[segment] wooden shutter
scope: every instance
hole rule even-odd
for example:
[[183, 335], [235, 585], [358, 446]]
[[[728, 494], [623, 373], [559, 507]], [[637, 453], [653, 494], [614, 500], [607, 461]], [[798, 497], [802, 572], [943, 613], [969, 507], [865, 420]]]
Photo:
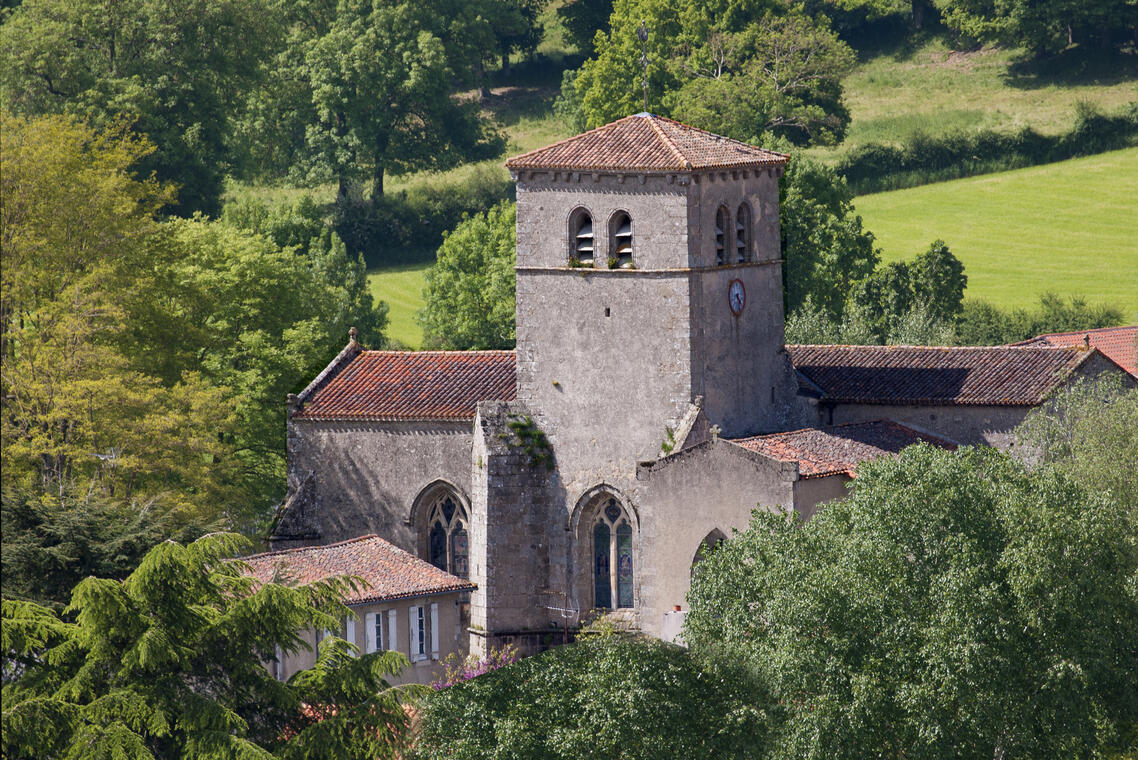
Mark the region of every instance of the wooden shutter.
[[438, 660], [439, 656], [438, 612], [438, 604], [433, 602], [430, 606], [430, 618], [429, 622], [430, 630], [431, 659]]
[[[350, 644], [355, 645], [356, 643], [356, 616], [354, 612], [349, 612], [345, 620], [345, 638]], [[358, 650], [355, 650], [358, 654]]]
[[365, 653], [372, 653], [377, 651], [378, 646], [377, 637], [376, 620], [377, 616], [375, 612], [370, 612], [365, 614], [365, 632], [366, 640]]
[[397, 609], [390, 609], [388, 612], [388, 620], [389, 626], [388, 630], [387, 649], [395, 651], [398, 650], [397, 621]]
[[410, 608], [411, 612], [409, 624], [410, 660], [413, 662], [420, 660], [419, 649], [419, 623], [422, 613], [422, 607], [416, 606]]

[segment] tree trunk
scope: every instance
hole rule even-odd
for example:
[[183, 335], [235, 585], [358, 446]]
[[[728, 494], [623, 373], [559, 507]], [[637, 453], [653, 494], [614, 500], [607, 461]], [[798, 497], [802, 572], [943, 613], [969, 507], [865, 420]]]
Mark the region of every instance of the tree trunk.
[[341, 204], [349, 200], [351, 193], [351, 182], [346, 174], [341, 173], [338, 178], [337, 203]]
[[501, 60], [502, 64], [501, 67], [504, 74], [508, 74], [510, 71], [510, 55], [509, 50], [504, 50], [501, 55]]
[[382, 200], [384, 193], [384, 168], [381, 164], [376, 164], [372, 177], [371, 205], [376, 208]]
[[928, 10], [927, 4], [927, 0], [911, 0], [911, 8], [913, 19], [913, 25], [916, 30], [922, 30], [925, 24]]
[[479, 94], [479, 103], [484, 103], [490, 98], [491, 94], [488, 84], [483, 61], [479, 55], [475, 63], [474, 68], [475, 76], [478, 82]]

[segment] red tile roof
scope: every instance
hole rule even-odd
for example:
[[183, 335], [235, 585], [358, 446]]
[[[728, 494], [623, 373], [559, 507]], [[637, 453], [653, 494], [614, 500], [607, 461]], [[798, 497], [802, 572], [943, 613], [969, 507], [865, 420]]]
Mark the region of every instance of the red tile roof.
[[777, 460], [798, 462], [800, 478], [809, 478], [840, 474], [855, 478], [857, 466], [863, 462], [898, 453], [904, 448], [922, 441], [947, 449], [955, 449], [956, 445], [948, 440], [920, 432], [890, 420], [879, 420], [818, 428], [809, 428], [795, 431], [731, 440], [735, 444]]
[[630, 116], [542, 148], [509, 159], [506, 164], [510, 169], [618, 170], [623, 171], [685, 171], [718, 168], [734, 168], [783, 165], [790, 159], [787, 155], [766, 150], [655, 115], [643, 113]]
[[822, 390], [826, 399], [839, 402], [892, 404], [961, 405], [1037, 405], [1094, 352], [1070, 348], [1032, 347], [964, 347], [788, 345], [787, 350], [796, 369]]
[[516, 398], [515, 357], [514, 351], [360, 351], [308, 390], [294, 418], [321, 420], [472, 420], [478, 401], [495, 400], [511, 401]]
[[1138, 377], [1138, 326], [1124, 326], [1059, 333], [1043, 334], [1031, 339], [1013, 344], [1017, 346], [1047, 346], [1064, 347], [1085, 345], [1084, 340], [1133, 376]]
[[425, 596], [438, 593], [464, 591], [475, 588], [475, 584], [450, 574], [374, 535], [368, 535], [329, 545], [297, 548], [257, 554], [241, 558], [249, 567], [248, 573], [264, 584], [277, 576], [300, 586], [336, 576], [349, 575], [361, 577], [367, 585], [349, 593], [343, 601], [349, 605]]

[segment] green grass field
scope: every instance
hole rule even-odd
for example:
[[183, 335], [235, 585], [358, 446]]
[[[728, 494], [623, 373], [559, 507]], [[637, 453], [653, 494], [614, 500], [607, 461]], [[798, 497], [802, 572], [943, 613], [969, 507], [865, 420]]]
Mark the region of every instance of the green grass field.
[[1108, 302], [1123, 308], [1129, 323], [1138, 322], [1138, 147], [1065, 162], [860, 197], [854, 203], [882, 247], [884, 261], [912, 258], [939, 236], [964, 263], [968, 281], [967, 297], [984, 297], [1001, 306], [1031, 306], [1043, 292], [1083, 296], [1090, 302]]
[[424, 305], [422, 293], [426, 285], [425, 274], [428, 264], [416, 264], [371, 270], [368, 274], [369, 288], [374, 298], [384, 301], [389, 305], [389, 322], [385, 335], [408, 349], [422, 348], [424, 334], [414, 318]]
[[812, 154], [829, 161], [867, 142], [899, 143], [919, 133], [931, 135], [985, 129], [1009, 132], [1028, 126], [1042, 133], [1054, 135], [1067, 131], [1074, 125], [1076, 105], [1083, 100], [1108, 113], [1138, 99], [1138, 56], [1106, 59], [1074, 55], [1052, 62], [1033, 64], [1017, 63], [1015, 49], [989, 48], [963, 52], [950, 50], [942, 40], [932, 39], [912, 49], [867, 57], [843, 81], [846, 104], [852, 120], [844, 142], [834, 149], [811, 149]]

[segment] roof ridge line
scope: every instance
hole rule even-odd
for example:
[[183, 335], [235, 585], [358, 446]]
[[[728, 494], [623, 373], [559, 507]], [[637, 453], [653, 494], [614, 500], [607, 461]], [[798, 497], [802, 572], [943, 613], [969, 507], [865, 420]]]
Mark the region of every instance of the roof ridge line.
[[325, 549], [362, 541], [370, 539], [377, 538], [392, 546], [395, 546], [381, 537], [373, 533], [347, 539], [329, 544], [323, 544], [272, 550], [244, 556], [237, 558], [242, 561], [264, 557], [296, 553], [304, 551]]
[[505, 163], [505, 167], [510, 167], [511, 163], [517, 160], [523, 159], [529, 156], [560, 146], [588, 135], [614, 126], [627, 120], [635, 117], [635, 115], [630, 115], [614, 121], [604, 124], [598, 126], [580, 133], [567, 137], [548, 145], [520, 154], [508, 158]]
[[675, 125], [680, 128], [700, 133], [707, 136], [739, 145], [751, 150], [757, 150], [774, 155], [789, 158], [789, 154], [785, 154], [745, 142], [725, 135], [721, 135], [717, 133], [664, 116], [654, 115], [653, 118]]
[[664, 131], [662, 127], [656, 122], [659, 117], [650, 114], [647, 118], [653, 130], [669, 149], [679, 160], [682, 168], [688, 170], [692, 170], [692, 163]]

